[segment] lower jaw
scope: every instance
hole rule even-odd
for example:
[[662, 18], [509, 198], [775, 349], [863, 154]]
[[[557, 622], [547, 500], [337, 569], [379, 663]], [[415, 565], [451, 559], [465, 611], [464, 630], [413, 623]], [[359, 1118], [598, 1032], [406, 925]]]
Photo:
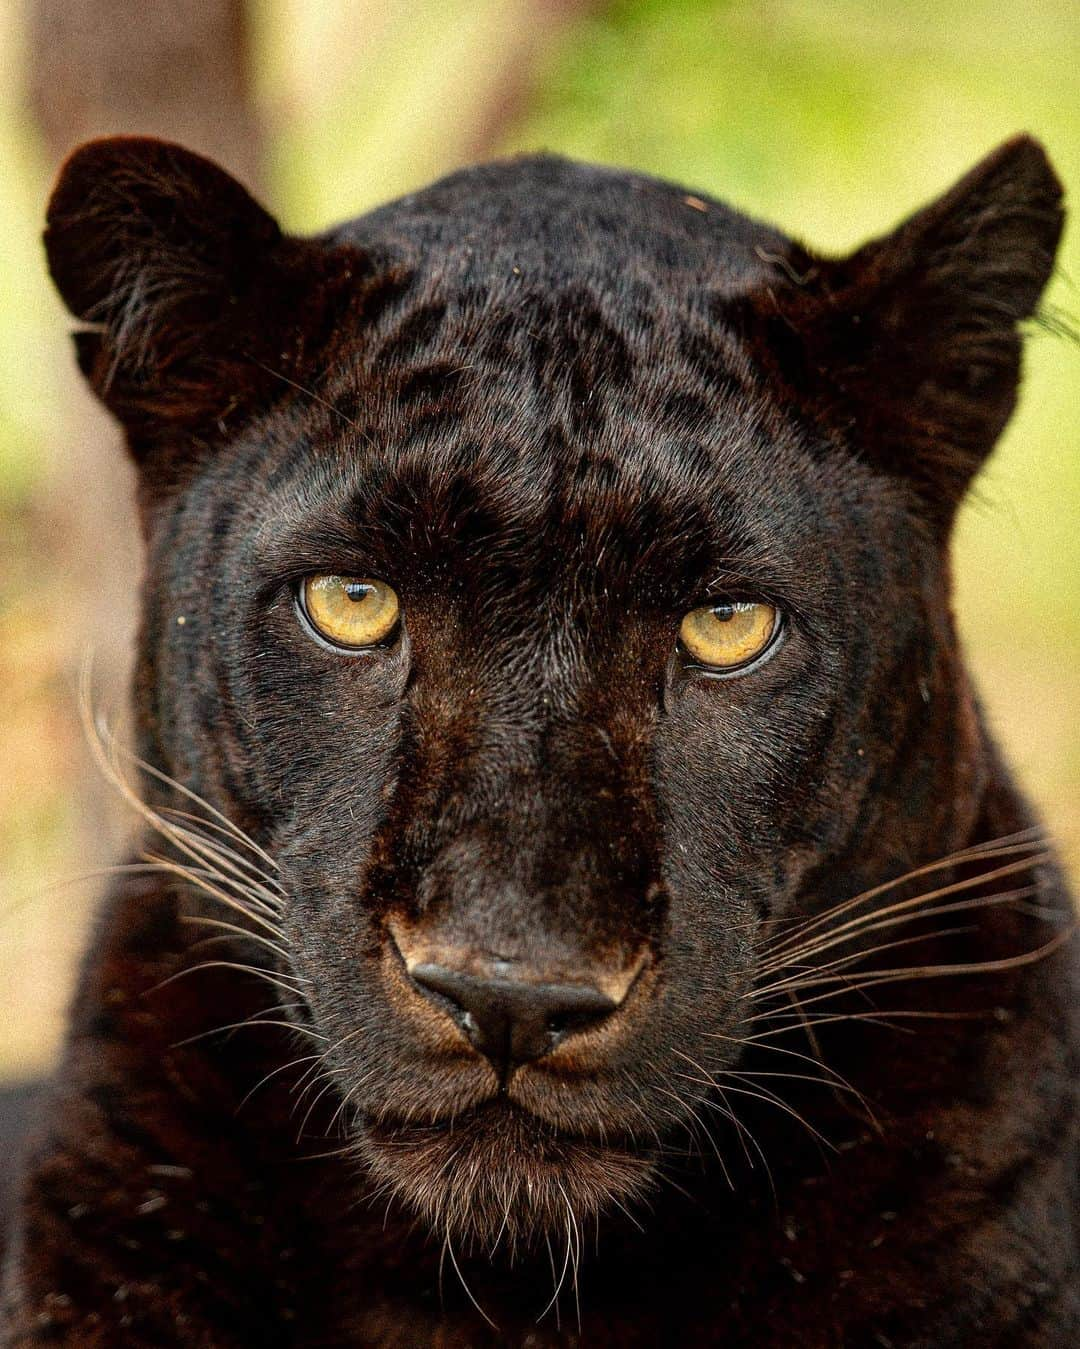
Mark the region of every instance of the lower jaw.
[[423, 1219], [437, 1235], [476, 1250], [530, 1248], [564, 1236], [610, 1208], [626, 1210], [653, 1188], [655, 1159], [631, 1147], [558, 1132], [518, 1107], [498, 1101], [447, 1123], [421, 1124], [370, 1121], [361, 1127], [357, 1143], [376, 1185]]

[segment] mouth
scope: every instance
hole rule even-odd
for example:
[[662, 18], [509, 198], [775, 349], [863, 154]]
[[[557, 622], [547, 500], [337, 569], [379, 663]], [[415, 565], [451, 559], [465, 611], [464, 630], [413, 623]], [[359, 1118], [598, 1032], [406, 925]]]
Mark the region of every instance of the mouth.
[[656, 1158], [625, 1140], [599, 1139], [559, 1131], [503, 1097], [456, 1117], [429, 1123], [370, 1118], [361, 1128], [358, 1144], [380, 1193], [394, 1196], [438, 1234], [470, 1250], [493, 1252], [502, 1245], [510, 1255], [579, 1228], [580, 1224], [612, 1208], [625, 1210], [652, 1189]]

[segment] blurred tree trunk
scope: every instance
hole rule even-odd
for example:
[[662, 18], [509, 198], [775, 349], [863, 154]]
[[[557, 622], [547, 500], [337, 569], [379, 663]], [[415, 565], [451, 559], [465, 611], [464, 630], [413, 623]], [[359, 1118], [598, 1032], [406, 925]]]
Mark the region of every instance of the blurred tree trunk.
[[525, 0], [516, 34], [516, 41], [507, 56], [500, 80], [485, 105], [475, 110], [476, 124], [468, 146], [469, 158], [481, 159], [499, 151], [506, 135], [527, 109], [534, 95], [544, 57], [554, 43], [581, 21], [611, 8], [611, 0]]
[[170, 0], [166, 3], [135, 3], [131, 0], [35, 0], [32, 9], [32, 100], [48, 142], [59, 159], [76, 143], [101, 134], [138, 133], [176, 140], [215, 159], [247, 183], [255, 182], [259, 161], [258, 129], [249, 91], [245, 0]]
[[[171, 0], [167, 3], [135, 3], [131, 0], [32, 0], [30, 7], [31, 103], [57, 167], [74, 145], [99, 135], [139, 133], [175, 140], [214, 158], [253, 187], [259, 178], [260, 136], [249, 88], [245, 0]], [[59, 568], [69, 615], [70, 650], [76, 663], [86, 649], [92, 650], [97, 705], [113, 717], [123, 707], [135, 624], [141, 554], [133, 510], [133, 473], [120, 446], [120, 433], [79, 385], [71, 360], [70, 435], [54, 452], [42, 513], [52, 537], [44, 542]], [[84, 753], [80, 808], [88, 833], [81, 853], [91, 866], [107, 860], [117, 841], [110, 796]]]
[[[93, 654], [94, 706], [123, 732], [142, 557], [134, 511], [133, 476], [118, 430], [81, 384], [72, 355], [61, 342], [59, 314], [55, 354], [64, 367], [64, 441], [47, 447], [46, 473], [29, 512], [31, 554], [40, 559], [53, 622], [63, 648], [52, 686], [54, 742], [40, 750], [54, 760], [58, 788], [72, 803], [60, 874], [70, 876], [118, 861], [131, 821], [93, 763], [78, 717], [77, 672], [85, 651]], [[179, 141], [217, 160], [257, 188], [261, 141], [248, 83], [247, 35], [243, 0], [27, 0], [31, 108], [56, 167], [75, 145], [96, 135], [141, 133]], [[23, 940], [29, 955], [6, 969], [5, 995], [18, 1010], [22, 1035], [6, 1048], [27, 1068], [43, 1064], [61, 1032], [72, 970], [84, 942], [89, 905], [72, 905], [70, 890], [64, 903], [43, 903]]]

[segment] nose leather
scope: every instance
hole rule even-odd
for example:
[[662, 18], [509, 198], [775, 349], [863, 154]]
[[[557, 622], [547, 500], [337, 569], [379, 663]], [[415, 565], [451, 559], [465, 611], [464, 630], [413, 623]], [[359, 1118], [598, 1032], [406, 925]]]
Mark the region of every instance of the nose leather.
[[422, 964], [412, 967], [411, 978], [429, 996], [433, 994], [449, 1003], [451, 1014], [479, 1052], [487, 1058], [504, 1081], [519, 1066], [543, 1057], [573, 1034], [600, 1023], [617, 1009], [615, 1000], [588, 984], [559, 984], [527, 982], [523, 979], [489, 978], [453, 970], [437, 964]]

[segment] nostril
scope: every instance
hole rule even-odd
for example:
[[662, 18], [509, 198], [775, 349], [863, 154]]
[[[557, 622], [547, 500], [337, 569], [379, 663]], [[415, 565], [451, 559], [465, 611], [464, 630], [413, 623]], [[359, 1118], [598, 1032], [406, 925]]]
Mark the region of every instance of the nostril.
[[614, 1008], [614, 1004], [597, 1011], [571, 1011], [551, 1014], [547, 1020], [547, 1029], [550, 1034], [563, 1037], [577, 1031], [586, 1029], [591, 1025], [605, 1019]]

